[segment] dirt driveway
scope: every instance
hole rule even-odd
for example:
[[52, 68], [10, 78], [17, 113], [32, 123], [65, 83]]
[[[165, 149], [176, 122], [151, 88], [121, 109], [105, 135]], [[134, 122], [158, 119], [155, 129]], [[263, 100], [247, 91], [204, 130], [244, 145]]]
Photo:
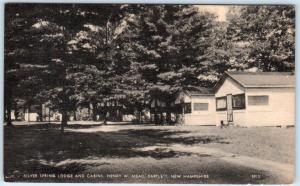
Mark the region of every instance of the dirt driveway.
[[[39, 126], [18, 126], [14, 128], [5, 128], [5, 170], [6, 180], [29, 180], [23, 175], [37, 174], [37, 178], [30, 178], [34, 181], [87, 182], [122, 182], [139, 183], [143, 182], [156, 183], [278, 183], [292, 183], [294, 175], [294, 128], [232, 128], [222, 129], [214, 127], [188, 126], [165, 126], [131, 125], [121, 125], [93, 126], [84, 127], [71, 126], [62, 134], [56, 125], [46, 128]], [[40, 173], [45, 173], [45, 177], [41, 178]], [[55, 177], [50, 176], [55, 173]]]

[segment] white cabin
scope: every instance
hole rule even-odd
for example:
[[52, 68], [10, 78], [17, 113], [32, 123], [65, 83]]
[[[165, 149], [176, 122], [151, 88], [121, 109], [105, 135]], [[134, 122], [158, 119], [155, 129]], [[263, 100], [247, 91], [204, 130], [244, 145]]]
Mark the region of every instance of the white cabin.
[[25, 121], [34, 122], [38, 121], [38, 114], [36, 113], [25, 113], [24, 117]]
[[232, 124], [238, 126], [252, 127], [253, 126], [286, 126], [295, 125], [295, 77], [292, 73], [274, 72], [226, 72], [224, 78], [219, 83], [216, 89], [215, 98], [216, 96], [216, 124], [220, 125], [222, 121], [225, 124]]
[[181, 90], [178, 94], [176, 98], [175, 104], [180, 105], [181, 109], [181, 114], [182, 116], [181, 123], [185, 125], [215, 125], [215, 113], [216, 115], [215, 109], [216, 111], [215, 102], [215, 97], [213, 91], [209, 89], [203, 88], [190, 87], [186, 87]]

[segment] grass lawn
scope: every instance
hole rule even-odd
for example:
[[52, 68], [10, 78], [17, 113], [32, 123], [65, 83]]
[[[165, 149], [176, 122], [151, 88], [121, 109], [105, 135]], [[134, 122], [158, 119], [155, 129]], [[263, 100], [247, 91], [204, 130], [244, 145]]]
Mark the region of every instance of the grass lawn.
[[[59, 125], [40, 125], [4, 127], [4, 164], [6, 181], [14, 181], [61, 181], [114, 182], [142, 182], [165, 183], [280, 183], [293, 181], [282, 177], [265, 170], [242, 164], [237, 164], [238, 160], [259, 160], [290, 165], [294, 164], [295, 154], [295, 128], [275, 128], [271, 127], [255, 128], [228, 128], [222, 129], [215, 127], [193, 126], [160, 126], [138, 125], [109, 125], [105, 126], [93, 125], [77, 125], [69, 126], [63, 134], [59, 129]], [[36, 173], [55, 174], [80, 174], [91, 175], [89, 179], [74, 178], [70, 179], [44, 178], [27, 178]], [[190, 178], [190, 174], [201, 176], [209, 175], [209, 178]], [[169, 176], [176, 174], [183, 177], [177, 179]], [[129, 173], [130, 177], [117, 176]], [[253, 180], [252, 174], [260, 175]], [[241, 159], [233, 159], [238, 156]]]

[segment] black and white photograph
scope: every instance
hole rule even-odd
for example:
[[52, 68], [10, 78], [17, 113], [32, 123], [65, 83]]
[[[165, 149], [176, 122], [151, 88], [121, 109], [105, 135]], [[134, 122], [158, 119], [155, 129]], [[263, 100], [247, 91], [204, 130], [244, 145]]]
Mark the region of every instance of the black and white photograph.
[[104, 183], [215, 184], [292, 184], [295, 179], [296, 118], [295, 5], [289, 4], [274, 5], [270, 4], [235, 5], [173, 4], [29, 3], [6, 3], [4, 17], [4, 79], [3, 124], [4, 182]]

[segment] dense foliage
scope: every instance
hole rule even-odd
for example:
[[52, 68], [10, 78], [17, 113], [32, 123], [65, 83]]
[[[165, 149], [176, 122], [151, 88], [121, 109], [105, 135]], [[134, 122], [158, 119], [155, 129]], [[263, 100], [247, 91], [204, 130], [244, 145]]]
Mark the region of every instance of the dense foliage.
[[126, 108], [134, 108], [140, 110], [149, 102], [149, 96], [156, 97], [167, 101], [167, 106], [171, 104], [172, 96], [180, 88], [186, 86], [192, 86], [213, 87], [225, 70], [294, 71], [295, 69], [295, 10], [293, 6], [246, 6], [232, 7], [228, 13], [226, 22], [220, 22], [214, 14], [201, 11], [195, 6], [185, 5], [110, 5], [64, 4], [6, 4], [5, 11], [5, 107], [7, 123], [11, 122], [10, 115], [12, 108], [16, 109], [20, 104], [30, 109], [31, 104], [46, 104], [62, 113], [62, 124], [65, 125], [71, 112], [81, 105], [91, 106], [95, 112], [104, 112], [106, 107], [100, 107], [110, 101], [121, 103]]

